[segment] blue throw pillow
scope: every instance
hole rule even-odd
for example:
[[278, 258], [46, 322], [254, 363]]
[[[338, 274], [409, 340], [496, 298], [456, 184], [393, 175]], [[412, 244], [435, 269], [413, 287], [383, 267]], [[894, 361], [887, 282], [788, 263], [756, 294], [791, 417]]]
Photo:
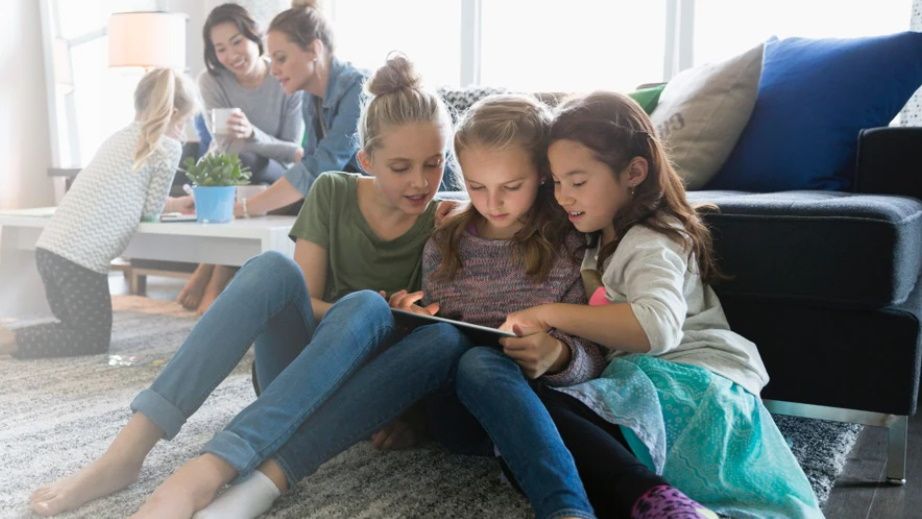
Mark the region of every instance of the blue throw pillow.
[[705, 188], [764, 192], [800, 189], [846, 190], [852, 185], [858, 132], [865, 128], [888, 125], [922, 82], [922, 33], [906, 32], [886, 36], [849, 39], [773, 39], [766, 42], [761, 80], [754, 111], [735, 148], [717, 175]]

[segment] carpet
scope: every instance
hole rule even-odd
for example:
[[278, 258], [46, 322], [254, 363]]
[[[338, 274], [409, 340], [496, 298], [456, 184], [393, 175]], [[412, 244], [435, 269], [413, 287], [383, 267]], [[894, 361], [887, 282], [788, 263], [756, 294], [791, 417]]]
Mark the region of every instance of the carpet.
[[[109, 355], [23, 361], [0, 357], [0, 517], [31, 517], [25, 504], [31, 491], [41, 485], [71, 473], [102, 453], [130, 415], [127, 405], [139, 390], [147, 387], [194, 325], [196, 317], [173, 303], [134, 296], [117, 296], [113, 302], [115, 310], [112, 347]], [[364, 442], [337, 456], [279, 500], [266, 518], [386, 518], [409, 517], [532, 517], [528, 503], [501, 480], [499, 468], [493, 460], [452, 455], [431, 444], [409, 451], [380, 453]], [[196, 455], [199, 448], [253, 398], [248, 372], [249, 359], [245, 359], [230, 377], [222, 383], [172, 442], [160, 442], [150, 454], [137, 484], [117, 494], [96, 501], [62, 517], [124, 517], [132, 513], [164, 478], [183, 462]], [[823, 503], [859, 433], [861, 426], [787, 417], [775, 417]]]

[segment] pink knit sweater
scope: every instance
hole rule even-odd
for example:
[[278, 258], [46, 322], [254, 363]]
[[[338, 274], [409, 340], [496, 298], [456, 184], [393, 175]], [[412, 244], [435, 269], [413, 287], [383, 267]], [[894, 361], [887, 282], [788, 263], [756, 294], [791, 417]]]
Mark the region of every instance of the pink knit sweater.
[[[433, 279], [433, 273], [440, 266], [441, 256], [432, 238], [426, 244], [423, 256], [423, 288], [426, 303], [436, 302], [440, 304], [439, 316], [497, 328], [504, 322], [507, 314], [542, 304], [559, 302], [585, 304], [586, 297], [580, 275], [580, 266], [568, 256], [558, 258], [547, 279], [542, 282], [537, 282], [525, 274], [524, 266], [515, 260], [509, 241], [480, 238], [467, 231], [462, 237], [459, 249], [463, 266], [453, 280]], [[552, 330], [551, 335], [559, 339], [570, 348], [571, 362], [562, 372], [542, 377], [548, 384], [558, 386], [572, 385], [597, 377], [607, 364], [599, 347], [589, 341]], [[582, 238], [573, 233], [568, 240], [569, 249], [579, 245]]]

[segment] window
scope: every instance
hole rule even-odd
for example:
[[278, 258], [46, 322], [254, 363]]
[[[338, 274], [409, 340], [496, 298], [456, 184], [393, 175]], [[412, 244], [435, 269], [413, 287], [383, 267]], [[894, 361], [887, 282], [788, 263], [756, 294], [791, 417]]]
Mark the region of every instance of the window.
[[433, 86], [450, 85], [457, 86], [460, 82], [459, 58], [461, 50], [460, 1], [404, 0], [376, 1], [358, 0], [337, 0], [332, 4], [331, 19], [334, 30], [337, 55], [359, 66], [373, 71], [383, 64], [388, 53], [395, 50], [403, 52], [415, 65], [426, 83]]
[[481, 58], [481, 84], [528, 91], [583, 91], [599, 89], [630, 91], [640, 84], [663, 80], [665, 1], [602, 2], [591, 0], [569, 0], [564, 2], [547, 0], [482, 0]]
[[909, 29], [912, 9], [912, 0], [888, 0], [884, 2], [844, 2], [840, 0], [775, 0], [768, 2], [741, 2], [737, 0], [699, 0], [695, 3], [694, 26], [694, 63], [703, 63], [719, 61], [737, 54], [766, 40], [773, 35], [782, 38], [794, 36], [816, 38], [834, 37], [843, 38], [888, 34]]
[[129, 123], [134, 116], [133, 93], [136, 84], [143, 74], [142, 69], [112, 69], [108, 67], [107, 41], [105, 30], [110, 13], [128, 10], [154, 10], [157, 6], [153, 0], [98, 0], [75, 2], [68, 0], [49, 0], [47, 37], [53, 41], [51, 56], [54, 82], [51, 89], [53, 96], [54, 131], [57, 141], [54, 165], [60, 167], [81, 167], [86, 165], [104, 140], [115, 130]]

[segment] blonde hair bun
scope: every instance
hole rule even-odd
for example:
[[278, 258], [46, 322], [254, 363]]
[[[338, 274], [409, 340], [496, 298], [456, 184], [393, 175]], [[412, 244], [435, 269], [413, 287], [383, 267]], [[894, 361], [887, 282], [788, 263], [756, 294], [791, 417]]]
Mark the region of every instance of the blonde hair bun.
[[416, 71], [411, 61], [404, 54], [393, 53], [388, 56], [385, 64], [376, 71], [374, 75], [368, 82], [366, 88], [369, 93], [374, 96], [380, 96], [404, 90], [414, 89], [419, 91], [422, 82], [421, 77]]
[[308, 8], [319, 9], [319, 0], [292, 0], [291, 4], [291, 8]]

